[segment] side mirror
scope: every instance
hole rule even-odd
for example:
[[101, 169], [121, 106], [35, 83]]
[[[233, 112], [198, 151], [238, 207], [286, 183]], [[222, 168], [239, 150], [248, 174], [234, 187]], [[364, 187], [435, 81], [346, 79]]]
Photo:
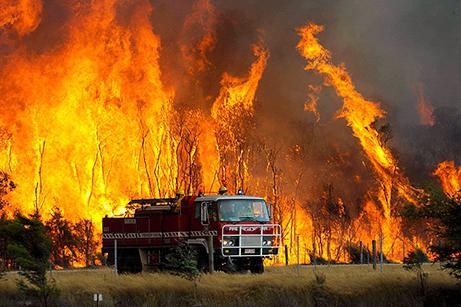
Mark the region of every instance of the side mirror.
[[201, 224], [204, 225], [209, 225], [208, 207], [208, 203], [201, 203]]
[[270, 221], [272, 218], [272, 204], [270, 203], [268, 203], [267, 206], [269, 217]]

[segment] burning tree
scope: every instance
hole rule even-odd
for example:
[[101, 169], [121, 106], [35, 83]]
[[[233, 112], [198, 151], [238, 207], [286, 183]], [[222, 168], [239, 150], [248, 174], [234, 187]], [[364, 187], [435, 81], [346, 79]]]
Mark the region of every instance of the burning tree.
[[201, 135], [200, 121], [204, 119], [202, 113], [192, 110], [179, 110], [172, 118], [171, 129], [170, 134], [172, 139], [171, 143], [176, 156], [177, 165], [176, 167], [175, 190], [181, 189], [188, 195], [199, 192], [200, 188], [202, 185], [202, 177], [200, 157], [199, 143]]
[[15, 185], [8, 174], [4, 172], [0, 171], [0, 213], [4, 213], [3, 211], [5, 207], [7, 207], [8, 203], [6, 199], [4, 199], [4, 197], [15, 189]]
[[228, 185], [231, 190], [235, 190], [239, 188], [247, 188], [249, 161], [251, 150], [250, 152], [249, 136], [254, 125], [253, 121], [254, 103], [257, 87], [266, 66], [269, 54], [262, 46], [254, 45], [253, 51], [257, 59], [252, 65], [247, 78], [242, 78], [234, 77], [228, 74], [224, 74], [221, 83], [222, 86], [219, 95], [213, 105], [211, 112], [216, 124], [215, 134], [219, 155], [220, 168], [219, 173], [220, 182], [225, 185]]
[[95, 235], [95, 228], [92, 221], [86, 219], [82, 219], [77, 223], [73, 227], [73, 232], [77, 240], [76, 247], [80, 255], [78, 260], [82, 260], [86, 267], [92, 266], [96, 264], [95, 257], [98, 254], [97, 249], [99, 245], [97, 242], [97, 239]]
[[57, 266], [63, 268], [68, 268], [72, 266], [77, 257], [77, 250], [78, 240], [71, 224], [68, 220], [65, 219], [61, 211], [57, 206], [53, 211], [51, 217], [46, 223], [47, 231], [53, 243], [51, 258], [52, 263]]
[[312, 245], [318, 255], [326, 255], [328, 262], [332, 261], [335, 262], [346, 259], [350, 256], [344, 256], [345, 247], [349, 242], [346, 241], [347, 237], [347, 232], [350, 228], [351, 221], [346, 210], [342, 199], [334, 195], [334, 190], [332, 185], [327, 185], [322, 198], [318, 201], [306, 204], [306, 209], [311, 217], [313, 230], [312, 233]]

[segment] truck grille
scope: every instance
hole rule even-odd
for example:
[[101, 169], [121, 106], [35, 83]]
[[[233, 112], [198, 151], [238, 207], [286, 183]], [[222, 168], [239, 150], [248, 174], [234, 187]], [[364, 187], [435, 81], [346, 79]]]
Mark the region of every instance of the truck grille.
[[253, 247], [257, 246], [261, 246], [261, 237], [259, 236], [241, 236], [241, 246], [245, 247], [246, 246], [253, 246]]

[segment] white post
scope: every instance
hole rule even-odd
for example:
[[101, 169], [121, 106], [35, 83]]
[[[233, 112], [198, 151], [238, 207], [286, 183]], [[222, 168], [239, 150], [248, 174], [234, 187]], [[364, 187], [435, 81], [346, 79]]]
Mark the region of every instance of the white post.
[[297, 249], [297, 272], [299, 276], [300, 270], [300, 259], [299, 255], [300, 251], [299, 246], [299, 235], [296, 235]]
[[210, 233], [210, 235], [208, 238], [208, 257], [209, 273], [212, 274], [214, 273], [214, 252], [213, 241], [213, 237]]
[[118, 275], [118, 263], [117, 246], [117, 240], [114, 240], [114, 257], [115, 271], [115, 275]]
[[315, 240], [313, 243], [313, 260], [314, 272], [316, 268], [316, 249]]
[[383, 234], [381, 230], [380, 237], [380, 271], [382, 274], [383, 270]]

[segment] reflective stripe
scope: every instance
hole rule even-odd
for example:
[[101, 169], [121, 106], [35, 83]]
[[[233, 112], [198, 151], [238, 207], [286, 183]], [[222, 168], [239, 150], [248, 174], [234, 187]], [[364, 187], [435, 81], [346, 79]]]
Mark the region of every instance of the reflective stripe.
[[164, 237], [165, 238], [191, 237], [210, 236], [208, 235], [217, 236], [217, 230], [211, 231], [193, 231], [189, 232], [185, 231], [175, 232], [154, 232], [132, 233], [103, 233], [102, 236], [103, 239], [141, 239], [160, 238]]

